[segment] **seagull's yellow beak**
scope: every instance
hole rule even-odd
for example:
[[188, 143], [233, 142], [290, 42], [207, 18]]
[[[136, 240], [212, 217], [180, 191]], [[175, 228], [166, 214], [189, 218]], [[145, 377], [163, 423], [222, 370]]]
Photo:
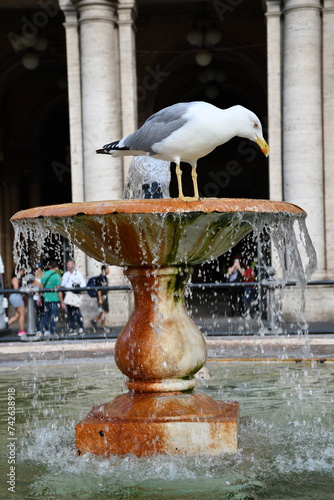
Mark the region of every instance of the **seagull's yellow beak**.
[[256, 143], [257, 143], [261, 150], [265, 155], [267, 157], [269, 154], [270, 150], [269, 146], [264, 139], [257, 137]]

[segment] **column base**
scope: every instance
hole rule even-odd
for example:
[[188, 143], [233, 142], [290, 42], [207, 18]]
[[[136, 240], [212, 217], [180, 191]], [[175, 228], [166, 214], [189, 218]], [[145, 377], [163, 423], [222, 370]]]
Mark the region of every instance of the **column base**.
[[239, 406], [237, 402], [228, 402], [216, 401], [201, 393], [191, 393], [171, 392], [169, 393], [129, 393], [118, 396], [112, 401], [103, 405], [93, 407], [89, 414], [76, 426], [76, 446], [78, 456], [88, 452], [102, 456], [134, 454], [138, 457], [157, 454], [178, 455], [191, 455], [204, 454], [217, 455], [225, 453], [236, 453], [238, 445], [238, 414]]

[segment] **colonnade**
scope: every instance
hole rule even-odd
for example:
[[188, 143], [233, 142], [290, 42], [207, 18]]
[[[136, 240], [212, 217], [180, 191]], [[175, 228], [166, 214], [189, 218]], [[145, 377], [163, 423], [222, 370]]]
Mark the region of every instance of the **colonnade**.
[[71, 150], [72, 166], [72, 201], [85, 201], [121, 198], [124, 184], [123, 160], [104, 156], [96, 157], [95, 149], [112, 140], [118, 139], [134, 130], [137, 121], [136, 108], [136, 67], [133, 20], [135, 9], [135, 0], [120, 0], [116, 2], [108, 0], [60, 0], [60, 5], [65, 15], [69, 101]]
[[270, 198], [281, 199], [299, 205], [308, 212], [307, 225], [317, 252], [318, 264], [317, 278], [334, 278], [334, 146], [333, 142], [334, 122], [334, 91], [333, 87], [334, 71], [334, 0], [287, 0], [283, 2], [276, 0], [267, 0], [268, 93], [269, 144], [271, 145], [270, 168]]
[[[318, 272], [316, 278], [334, 278], [334, 143], [333, 139], [334, 121], [334, 0], [266, 0], [268, 67], [268, 111], [270, 155], [269, 160], [270, 182], [270, 198], [295, 203], [308, 211], [307, 225], [318, 255]], [[136, 0], [58, 0], [65, 15], [67, 50], [73, 201], [84, 201], [121, 198], [129, 159], [112, 159], [107, 156], [96, 157], [95, 150], [106, 142], [119, 138], [133, 131], [137, 125], [135, 31]]]
[[[134, 32], [135, 0], [58, 0], [65, 17], [69, 106], [70, 133], [72, 201], [96, 201], [122, 198], [124, 182], [128, 161], [121, 158], [114, 159], [106, 155], [96, 155], [95, 150], [110, 141], [119, 139], [134, 130], [137, 124], [136, 79], [136, 66]], [[113, 323], [122, 324], [127, 317], [123, 292], [113, 292]], [[87, 259], [82, 252], [76, 251], [75, 257], [78, 267], [88, 276], [97, 275], [99, 265], [91, 259]], [[124, 280], [120, 268], [111, 268], [111, 281], [113, 285], [122, 284]]]

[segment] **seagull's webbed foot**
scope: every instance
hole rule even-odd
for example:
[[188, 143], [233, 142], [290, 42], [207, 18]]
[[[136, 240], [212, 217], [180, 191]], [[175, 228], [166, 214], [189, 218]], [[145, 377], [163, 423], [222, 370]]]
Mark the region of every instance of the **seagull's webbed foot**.
[[181, 197], [179, 195], [179, 197], [182, 201], [189, 202], [199, 201], [199, 198], [189, 196], [185, 196]]

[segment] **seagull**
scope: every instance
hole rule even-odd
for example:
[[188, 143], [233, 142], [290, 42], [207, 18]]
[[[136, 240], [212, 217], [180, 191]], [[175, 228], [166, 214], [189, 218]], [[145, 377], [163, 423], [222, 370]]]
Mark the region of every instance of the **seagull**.
[[[109, 154], [115, 157], [124, 156], [150, 156], [158, 159], [175, 163], [178, 186], [179, 198], [186, 200], [199, 199], [196, 168], [198, 159], [204, 157], [217, 147], [227, 142], [235, 136], [246, 138], [257, 143], [265, 155], [269, 155], [269, 147], [263, 137], [261, 122], [254, 113], [241, 105], [236, 105], [226, 109], [221, 109], [211, 104], [200, 101], [186, 103], [178, 103], [165, 108], [150, 116], [138, 130], [117, 141], [107, 144], [101, 149], [95, 151], [100, 154]], [[181, 161], [191, 164], [192, 170], [192, 177], [194, 192], [194, 197], [184, 197], [182, 186], [182, 172], [180, 166]]]

